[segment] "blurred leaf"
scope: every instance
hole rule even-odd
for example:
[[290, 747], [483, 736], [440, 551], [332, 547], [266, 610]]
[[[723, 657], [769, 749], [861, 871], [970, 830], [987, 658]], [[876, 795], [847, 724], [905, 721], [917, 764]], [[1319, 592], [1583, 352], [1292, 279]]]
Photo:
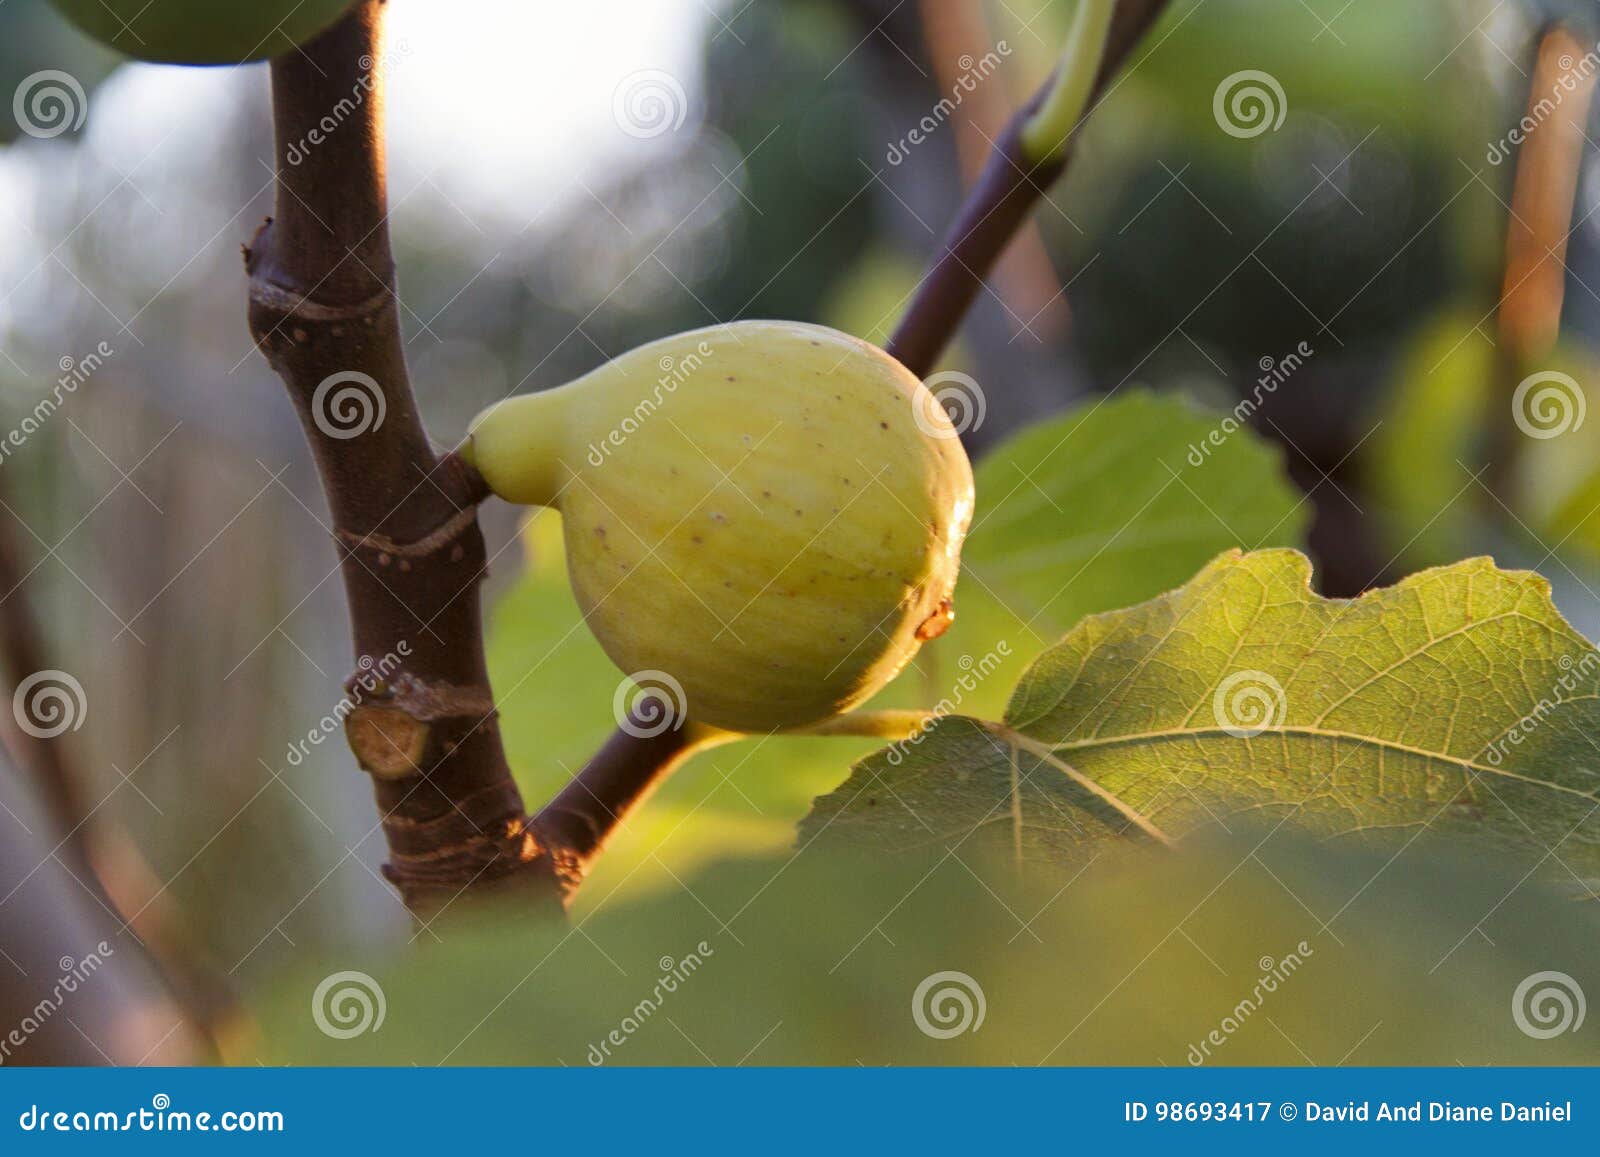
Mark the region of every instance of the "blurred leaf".
[[1330, 837], [1379, 842], [1464, 838], [1475, 848], [1533, 857], [1546, 874], [1591, 890], [1600, 879], [1600, 711], [1600, 655], [1559, 616], [1542, 576], [1498, 570], [1485, 558], [1431, 570], [1355, 600], [1324, 600], [1310, 591], [1311, 563], [1295, 551], [1222, 555], [1184, 587], [1137, 607], [1087, 618], [1028, 670], [999, 726], [952, 716], [918, 741], [899, 744], [864, 761], [841, 790], [819, 801], [802, 834], [901, 847], [987, 844], [1033, 861], [1081, 860], [1131, 828], [1127, 817], [1081, 787], [1085, 775], [1170, 838], [1239, 815], [1268, 814]]
[[28, 119], [40, 135], [70, 140], [82, 132], [75, 122], [92, 114], [93, 91], [122, 58], [76, 30], [46, 0], [10, 0], [0, 5], [0, 91], [9, 96], [5, 115], [0, 117], [0, 145], [20, 139], [21, 122], [14, 114], [18, 102], [28, 111]]
[[[1177, 400], [1132, 391], [1024, 432], [997, 449], [977, 466], [979, 513], [964, 554], [955, 625], [937, 644], [924, 648], [916, 666], [874, 701], [874, 707], [945, 704], [966, 711], [1000, 713], [1015, 672], [1083, 615], [1134, 602], [1179, 583], [1222, 549], [1298, 541], [1307, 511], [1283, 477], [1277, 453], [1248, 431], [1235, 433], [1198, 468], [1185, 466], [1187, 447], [1218, 427], [1218, 419]], [[566, 782], [614, 728], [613, 700], [621, 675], [585, 628], [567, 582], [558, 514], [535, 514], [526, 531], [529, 571], [494, 607], [489, 635], [489, 660], [509, 758], [531, 803], [548, 798]], [[580, 897], [580, 907], [621, 888], [663, 887], [719, 854], [784, 848], [815, 797], [832, 790], [846, 777], [850, 763], [881, 745], [877, 741], [791, 738], [754, 739], [697, 756], [615, 838]], [[986, 680], [999, 664], [1007, 677]]]
[[[1600, 555], [1600, 521], [1593, 520], [1600, 487], [1593, 465], [1600, 456], [1600, 423], [1570, 420], [1599, 403], [1600, 365], [1582, 349], [1560, 346], [1539, 364], [1537, 372], [1566, 375], [1584, 396], [1551, 397], [1544, 428], [1563, 421], [1563, 405], [1571, 427], [1554, 437], [1514, 436], [1515, 461], [1498, 502], [1486, 489], [1491, 479], [1475, 480], [1493, 436], [1518, 422], [1510, 400], [1512, 383], [1500, 382], [1490, 317], [1468, 306], [1455, 306], [1434, 316], [1413, 335], [1401, 352], [1387, 390], [1388, 410], [1368, 446], [1368, 469], [1381, 503], [1380, 520], [1400, 557], [1412, 566], [1434, 565], [1491, 544], [1486, 520], [1506, 519], [1515, 529], [1540, 539], [1542, 548], [1586, 549]], [[1539, 429], [1527, 408], [1539, 404], [1531, 394], [1523, 401], [1524, 421]]]
[[[1445, 862], [1413, 850], [1402, 859], [1243, 830], [1228, 840], [1200, 840], [1177, 856], [1122, 849], [1072, 878], [1038, 875], [1026, 881], [972, 849], [887, 862], [830, 854], [731, 863], [686, 879], [668, 894], [602, 908], [576, 925], [531, 923], [520, 906], [446, 921], [402, 958], [310, 960], [283, 982], [259, 1018], [272, 1032], [259, 1061], [300, 1063], [728, 1065], [825, 1064], [1574, 1064], [1600, 1061], [1600, 1039], [1590, 1030], [1534, 1039], [1518, 1028], [1511, 996], [1535, 972], [1558, 971], [1590, 994], [1600, 990], [1600, 906], [1560, 901], [1487, 861]], [[384, 999], [382, 1027], [337, 1040], [317, 1029], [339, 987]], [[359, 1006], [349, 1003], [346, 1030], [359, 1027]], [[329, 983], [334, 972], [367, 972]]]

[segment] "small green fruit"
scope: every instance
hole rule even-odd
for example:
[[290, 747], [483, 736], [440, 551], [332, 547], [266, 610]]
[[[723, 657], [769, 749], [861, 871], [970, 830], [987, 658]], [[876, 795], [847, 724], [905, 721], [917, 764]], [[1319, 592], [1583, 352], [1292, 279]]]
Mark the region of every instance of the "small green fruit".
[[124, 53], [147, 61], [202, 65], [240, 64], [281, 54], [313, 37], [351, 6], [351, 0], [52, 0], [55, 6], [83, 32]]
[[610, 657], [627, 673], [665, 672], [681, 685], [688, 717], [729, 730], [758, 732], [802, 726], [845, 711], [880, 689], [948, 621], [961, 545], [973, 508], [973, 480], [967, 457], [941, 406], [907, 369], [879, 348], [827, 328], [787, 322], [748, 321], [676, 335], [635, 349], [561, 388], [507, 400], [477, 417], [464, 450], [501, 498], [561, 509], [572, 585], [589, 626]]

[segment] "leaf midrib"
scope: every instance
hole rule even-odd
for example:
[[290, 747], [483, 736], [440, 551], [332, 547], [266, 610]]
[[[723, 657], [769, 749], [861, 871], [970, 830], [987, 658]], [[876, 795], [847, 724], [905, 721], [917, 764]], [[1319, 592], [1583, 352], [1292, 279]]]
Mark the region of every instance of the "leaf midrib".
[[1307, 725], [1266, 727], [1249, 736], [1233, 735], [1222, 727], [1194, 728], [1176, 728], [1066, 741], [1036, 740], [1054, 751], [1082, 751], [1144, 743], [1156, 743], [1180, 739], [1216, 738], [1247, 743], [1265, 736], [1274, 735], [1293, 738], [1347, 740], [1362, 745], [1400, 752], [1446, 763], [1468, 770], [1480, 772], [1574, 796], [1591, 802], [1600, 803], [1600, 789], [1585, 791], [1452, 755], [1377, 737]]

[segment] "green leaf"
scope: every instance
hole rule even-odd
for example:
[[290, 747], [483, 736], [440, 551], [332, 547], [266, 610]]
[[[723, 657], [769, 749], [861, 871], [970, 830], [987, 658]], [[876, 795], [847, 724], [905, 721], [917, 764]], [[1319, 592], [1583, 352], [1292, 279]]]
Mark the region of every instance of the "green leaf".
[[1031, 427], [1000, 445], [976, 466], [977, 514], [964, 549], [954, 628], [924, 652], [931, 668], [925, 707], [960, 689], [960, 709], [969, 714], [999, 714], [1005, 703], [1009, 678], [962, 689], [963, 655], [977, 665], [1003, 641], [1006, 645], [1004, 672], [1010, 677], [1086, 615], [1129, 605], [1180, 584], [1223, 549], [1300, 544], [1312, 510], [1284, 475], [1279, 451], [1225, 415], [1204, 410], [1184, 399], [1134, 389], [1091, 402], [1060, 418]]
[[1221, 555], [1185, 586], [1137, 607], [1088, 618], [1037, 661], [1020, 681], [1002, 724], [947, 718], [917, 741], [893, 746], [863, 762], [841, 790], [820, 801], [802, 832], [877, 843], [992, 843], [1025, 858], [1083, 858], [1106, 840], [1135, 832], [1170, 841], [1204, 823], [1246, 815], [1290, 822], [1326, 836], [1383, 842], [1465, 837], [1476, 850], [1494, 848], [1536, 859], [1546, 873], [1588, 890], [1600, 876], [1600, 727], [1600, 654], [1554, 610], [1547, 580], [1530, 572], [1500, 571], [1486, 558], [1430, 570], [1354, 600], [1325, 600], [1310, 590], [1311, 564], [1295, 551]]
[[[1147, 598], [1180, 582], [1222, 549], [1298, 542], [1310, 509], [1285, 479], [1277, 451], [1246, 430], [1235, 430], [1192, 466], [1189, 449], [1221, 429], [1222, 418], [1183, 401], [1131, 390], [1024, 431], [997, 448], [977, 466], [978, 513], [964, 553], [955, 624], [945, 636], [922, 650], [918, 663], [873, 702], [874, 707], [948, 706], [969, 712], [999, 714], [1015, 677], [1067, 627], [1085, 615]], [[837, 787], [854, 761], [880, 745], [872, 741], [788, 737], [751, 740], [699, 755], [680, 771], [616, 837], [579, 898], [580, 907], [619, 888], [671, 887], [710, 857], [785, 848], [814, 798]], [[528, 572], [494, 607], [488, 653], [508, 754], [530, 802], [551, 796], [605, 739], [614, 725], [611, 702], [621, 676], [585, 629], [566, 581], [558, 515], [542, 511], [527, 528]]]
[[[1589, 1027], [1536, 1040], [1518, 1027], [1511, 996], [1530, 974], [1558, 970], [1592, 998], [1600, 988], [1600, 905], [1576, 905], [1487, 861], [1390, 856], [1254, 829], [1223, 840], [1196, 840], [1180, 857], [1129, 848], [1106, 856], [1073, 878], [1039, 872], [1024, 879], [972, 848], [887, 861], [813, 851], [719, 865], [675, 882], [670, 892], [605, 905], [570, 924], [529, 920], [523, 900], [474, 915], [457, 908], [409, 951], [307, 958], [281, 982], [258, 1018], [268, 1038], [244, 1063], [361, 1064], [773, 1065], [778, 1064], [1578, 1064], [1600, 1060], [1600, 1038]], [[359, 1002], [346, 1001], [340, 1037], [321, 1032], [313, 1008], [333, 1014], [337, 986], [383, 999], [382, 1026], [359, 1033]]]
[[[1497, 354], [1480, 310], [1457, 305], [1432, 317], [1409, 340], [1383, 393], [1387, 400], [1382, 420], [1362, 451], [1378, 498], [1377, 519], [1400, 558], [1415, 567], [1435, 564], [1487, 547], [1495, 523], [1504, 523], [1539, 542], [1538, 558], [1555, 552], [1600, 556], [1600, 474], [1592, 465], [1600, 455], [1600, 423], [1582, 420], [1600, 401], [1594, 390], [1600, 371], [1591, 356], [1576, 347], [1557, 346], [1527, 378], [1531, 393], [1514, 405], [1515, 382]], [[1481, 471], [1485, 455], [1499, 431], [1509, 434], [1514, 458], [1501, 480]], [[1504, 492], [1491, 495], [1491, 482]]]

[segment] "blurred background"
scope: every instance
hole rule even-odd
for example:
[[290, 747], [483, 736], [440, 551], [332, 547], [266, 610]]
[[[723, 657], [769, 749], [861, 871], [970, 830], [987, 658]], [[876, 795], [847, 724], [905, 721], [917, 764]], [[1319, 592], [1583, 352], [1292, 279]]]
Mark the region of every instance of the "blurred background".
[[[1476, 552], [1543, 571], [1578, 628], [1600, 635], [1591, 425], [1546, 454], [1493, 453], [1508, 390], [1533, 369], [1559, 368], [1588, 391], [1600, 336], [1600, 160], [1587, 107], [1595, 39], [1591, 5], [1474, 0], [1424, 5], [1372, 0], [1177, 0], [1079, 138], [1074, 166], [1008, 253], [949, 360], [984, 385], [988, 410], [970, 445], [979, 453], [1034, 420], [1135, 383], [1228, 410], [1277, 366], [1285, 371], [1249, 420], [1309, 500], [1309, 545], [1324, 593], [1347, 595]], [[267, 68], [187, 69], [124, 62], [75, 33], [39, 0], [0, 4], [0, 91], [17, 93], [43, 69], [66, 73], [82, 94], [61, 125], [0, 121], [0, 423], [26, 434], [0, 446], [0, 513], [53, 665], [83, 684], [84, 724], [63, 739], [97, 822], [137, 847], [144, 888], [219, 977], [247, 992], [313, 946], [416, 938], [379, 868], [385, 854], [369, 792], [339, 737], [306, 741], [338, 701], [352, 660], [323, 501], [290, 404], [248, 337], [239, 249], [271, 207]], [[1073, 11], [1067, 0], [599, 0], [578, 6], [391, 0], [387, 84], [392, 222], [413, 378], [432, 436], [448, 445], [489, 401], [565, 382], [638, 341], [739, 317], [806, 318], [882, 342], [996, 133], [1050, 70]], [[609, 732], [615, 674], [589, 643], [533, 679], [526, 656], [569, 628], [552, 528], [489, 504], [491, 655], [512, 761], [532, 802], [546, 797]], [[738, 753], [697, 762], [639, 825], [592, 905], [620, 892], [669, 887], [695, 861], [783, 845], [810, 797], [845, 778], [843, 747], [785, 780]], [[1282, 87], [1282, 124], [1250, 136], [1225, 130], [1213, 101], [1221, 79], [1245, 69], [1268, 73]], [[1531, 100], [1567, 76], [1559, 111], [1577, 129], [1531, 160], [1506, 139]], [[1540, 33], [1560, 17], [1573, 38], [1553, 47]], [[959, 105], [927, 127], [931, 109], [957, 91]]]

